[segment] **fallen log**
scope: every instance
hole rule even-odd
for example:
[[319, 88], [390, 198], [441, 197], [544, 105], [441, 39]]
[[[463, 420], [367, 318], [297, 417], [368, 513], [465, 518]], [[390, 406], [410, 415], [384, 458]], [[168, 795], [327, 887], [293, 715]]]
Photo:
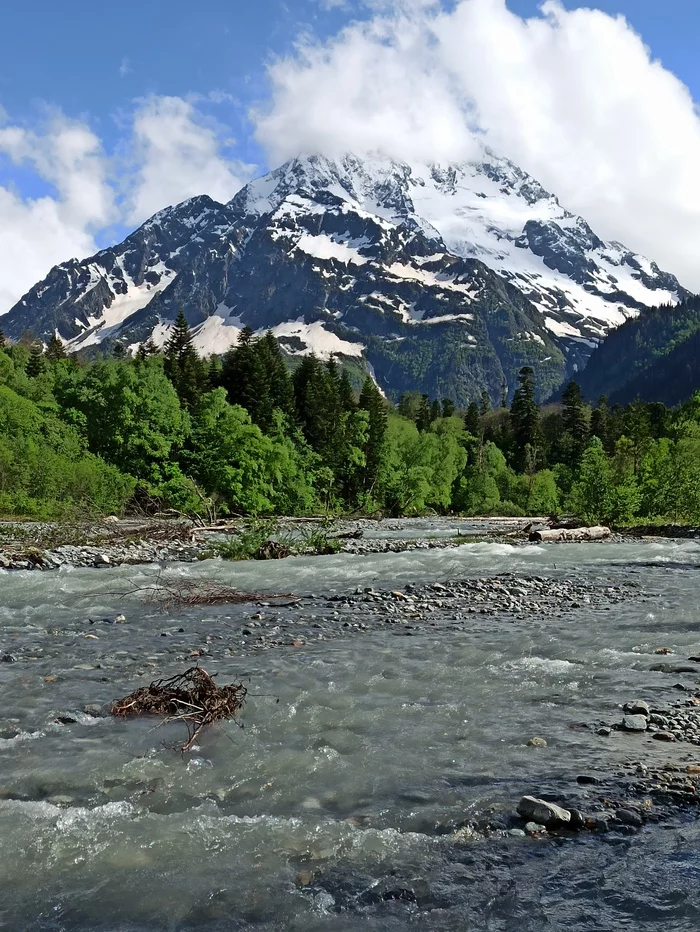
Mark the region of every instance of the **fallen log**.
[[611, 529], [603, 526], [595, 526], [575, 529], [544, 529], [532, 531], [529, 536], [529, 540], [533, 542], [571, 542], [600, 541], [610, 538], [612, 534]]

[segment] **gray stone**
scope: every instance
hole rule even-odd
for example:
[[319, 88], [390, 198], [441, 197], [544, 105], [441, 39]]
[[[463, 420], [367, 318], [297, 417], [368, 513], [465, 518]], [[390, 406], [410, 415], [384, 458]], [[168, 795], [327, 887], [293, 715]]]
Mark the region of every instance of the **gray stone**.
[[549, 746], [545, 738], [539, 737], [534, 737], [528, 740], [527, 745], [529, 747], [543, 748]]
[[651, 736], [656, 740], [667, 742], [676, 742], [676, 737], [673, 733], [664, 731], [658, 731]]
[[510, 829], [508, 834], [513, 837], [526, 837], [526, 832], [521, 829], [515, 828]]
[[618, 821], [626, 825], [641, 827], [643, 824], [643, 820], [639, 813], [630, 809], [622, 808], [617, 810], [615, 816]]
[[624, 713], [631, 715], [643, 715], [648, 718], [651, 712], [649, 704], [645, 701], [641, 700], [633, 700], [633, 701], [626, 703], [623, 708]]
[[634, 715], [624, 715], [622, 722], [622, 729], [626, 731], [635, 732], [641, 732], [646, 731], [648, 723], [647, 716], [640, 714], [636, 714]]
[[540, 834], [546, 832], [546, 827], [538, 823], [532, 821], [528, 821], [525, 826], [525, 833], [529, 835], [533, 835]]
[[571, 819], [570, 812], [556, 805], [531, 796], [523, 796], [520, 801], [517, 808], [518, 814], [527, 821], [533, 821], [544, 825], [548, 828], [553, 827], [567, 827]]

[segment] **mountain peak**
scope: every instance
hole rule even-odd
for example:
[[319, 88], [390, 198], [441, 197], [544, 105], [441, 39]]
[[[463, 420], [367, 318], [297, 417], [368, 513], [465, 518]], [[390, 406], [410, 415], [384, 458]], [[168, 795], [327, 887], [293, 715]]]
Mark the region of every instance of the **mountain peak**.
[[[162, 343], [181, 306], [195, 330], [195, 342], [203, 352], [223, 352], [235, 341], [242, 325], [273, 329], [292, 356], [310, 352], [362, 357], [389, 393], [420, 384], [429, 392], [467, 400], [485, 387], [497, 394], [504, 376], [512, 386], [518, 365], [537, 362], [548, 389], [581, 365], [606, 332], [645, 307], [674, 302], [687, 294], [674, 277], [617, 243], [603, 241], [585, 220], [562, 207], [556, 197], [511, 161], [483, 148], [476, 160], [452, 164], [422, 164], [373, 155], [330, 158], [321, 154], [300, 155], [244, 187], [227, 205], [203, 195], [158, 212], [122, 243], [85, 260], [59, 265], [5, 317], [2, 328], [12, 337], [32, 328], [42, 338], [56, 331], [75, 349], [122, 340], [134, 345], [150, 335]], [[425, 349], [446, 340], [441, 362]]]

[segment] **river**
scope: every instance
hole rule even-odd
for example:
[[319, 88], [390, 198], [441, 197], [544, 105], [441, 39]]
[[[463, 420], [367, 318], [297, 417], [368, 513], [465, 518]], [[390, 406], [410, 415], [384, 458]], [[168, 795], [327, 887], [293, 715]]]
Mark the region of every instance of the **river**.
[[[610, 833], [534, 839], [508, 835], [521, 794], [574, 794], [584, 809], [587, 791], [576, 784], [577, 774], [610, 774], [631, 760], [700, 762], [700, 749], [691, 745], [662, 746], [645, 735], [597, 735], [595, 724], [619, 721], [621, 703], [639, 697], [660, 705], [678, 699], [677, 684], [696, 688], [698, 675], [651, 671], [664, 647], [680, 662], [700, 653], [697, 542], [664, 541], [520, 546], [480, 542], [453, 548], [357, 556], [345, 554], [262, 563], [175, 564], [165, 570], [171, 580], [215, 578], [245, 590], [302, 595], [300, 606], [225, 606], [163, 610], [133, 590], [154, 580], [155, 566], [0, 573], [0, 741], [0, 929], [17, 930], [127, 932], [178, 930], [436, 930], [696, 930], [700, 925], [700, 834], [693, 813], [630, 834]], [[593, 594], [604, 589], [617, 593], [612, 601], [573, 602], [564, 613], [463, 613], [458, 600], [435, 608], [426, 623], [359, 630], [348, 622], [362, 617], [325, 596], [503, 574], [579, 582]], [[153, 720], [123, 721], [84, 713], [85, 706], [105, 705], [153, 679], [179, 672], [197, 661], [222, 682], [244, 678], [251, 692], [240, 721], [212, 728], [186, 756], [167, 747], [183, 736], [175, 725], [157, 729]], [[300, 640], [267, 650], [240, 649], [240, 633], [256, 614], [302, 623]], [[337, 626], [336, 636], [314, 640], [317, 621]], [[433, 533], [449, 537], [454, 527], [433, 521]], [[547, 739], [546, 749], [526, 746], [533, 735]], [[490, 821], [504, 830], [478, 831]]]

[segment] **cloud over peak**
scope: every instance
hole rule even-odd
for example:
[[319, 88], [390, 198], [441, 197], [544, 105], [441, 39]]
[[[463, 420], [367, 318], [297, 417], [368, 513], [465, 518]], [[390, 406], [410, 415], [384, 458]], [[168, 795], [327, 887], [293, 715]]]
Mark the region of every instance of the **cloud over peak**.
[[604, 237], [622, 240], [678, 274], [689, 287], [700, 288], [696, 258], [700, 234], [700, 120], [688, 89], [656, 60], [626, 20], [592, 9], [567, 10], [556, 0], [546, 0], [538, 15], [524, 19], [510, 12], [504, 0], [459, 0], [450, 8], [424, 0], [381, 2], [374, 12], [325, 41], [303, 41], [292, 55], [274, 62], [269, 69], [271, 96], [267, 106], [254, 113], [257, 137], [276, 162], [299, 151], [380, 151], [396, 157], [444, 162], [470, 158], [474, 153], [472, 132], [477, 131], [495, 151], [512, 159], [560, 197], [562, 203], [583, 215]]

